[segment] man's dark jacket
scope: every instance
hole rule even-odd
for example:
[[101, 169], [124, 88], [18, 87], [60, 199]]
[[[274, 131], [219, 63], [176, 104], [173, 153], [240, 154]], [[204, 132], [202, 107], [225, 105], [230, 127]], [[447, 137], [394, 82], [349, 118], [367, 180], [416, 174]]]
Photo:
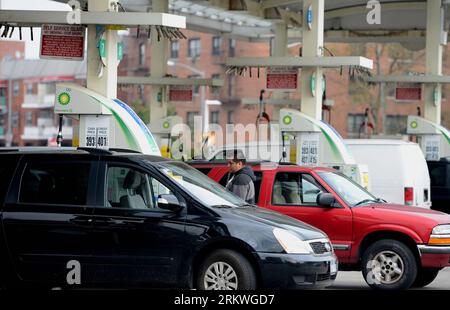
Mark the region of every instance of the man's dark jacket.
[[254, 182], [256, 179], [252, 169], [247, 166], [245, 166], [239, 170], [235, 173], [231, 175], [226, 187], [228, 190], [234, 193], [250, 204], [255, 204], [255, 193]]

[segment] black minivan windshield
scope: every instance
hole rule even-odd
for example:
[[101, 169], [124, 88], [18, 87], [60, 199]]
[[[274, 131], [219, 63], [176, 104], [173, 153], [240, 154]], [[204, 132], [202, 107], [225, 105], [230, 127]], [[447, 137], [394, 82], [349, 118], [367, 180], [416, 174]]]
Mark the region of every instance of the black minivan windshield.
[[185, 190], [202, 202], [205, 206], [212, 207], [238, 207], [247, 206], [248, 204], [237, 196], [228, 191], [223, 187], [209, 178], [199, 171], [181, 162], [164, 161], [164, 162], [152, 163], [158, 170], [175, 181]]
[[350, 207], [355, 207], [364, 205], [370, 203], [381, 203], [384, 202], [375, 197], [358, 184], [352, 181], [352, 180], [341, 174], [332, 172], [318, 172], [319, 176], [346, 202]]

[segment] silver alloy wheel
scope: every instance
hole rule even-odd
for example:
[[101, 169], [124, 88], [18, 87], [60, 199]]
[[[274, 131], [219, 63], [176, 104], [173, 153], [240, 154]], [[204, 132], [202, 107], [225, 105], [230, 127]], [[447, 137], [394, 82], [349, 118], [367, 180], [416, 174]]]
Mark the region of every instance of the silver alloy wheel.
[[378, 281], [383, 284], [391, 285], [397, 282], [402, 278], [405, 271], [405, 266], [403, 261], [401, 257], [396, 253], [392, 251], [382, 251], [375, 256], [372, 262], [371, 267], [371, 271], [374, 277]]
[[206, 290], [238, 290], [238, 280], [237, 275], [234, 269], [228, 264], [224, 262], [215, 262], [209, 266], [205, 273], [203, 281], [204, 281], [204, 286]]

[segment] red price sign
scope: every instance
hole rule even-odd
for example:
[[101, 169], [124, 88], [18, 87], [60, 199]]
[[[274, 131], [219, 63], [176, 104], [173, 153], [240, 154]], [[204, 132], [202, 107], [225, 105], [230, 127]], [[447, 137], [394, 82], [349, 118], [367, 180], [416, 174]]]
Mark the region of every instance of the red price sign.
[[396, 89], [396, 100], [421, 100], [422, 98], [422, 88], [420, 87], [399, 87], [397, 88]]
[[176, 102], [184, 102], [188, 101], [188, 102], [192, 101], [193, 97], [193, 93], [192, 86], [170, 86], [169, 93], [169, 101]]
[[297, 89], [298, 81], [298, 69], [296, 68], [272, 67], [273, 68], [268, 68], [266, 76], [267, 79], [266, 84], [266, 89], [282, 89], [293, 90]]

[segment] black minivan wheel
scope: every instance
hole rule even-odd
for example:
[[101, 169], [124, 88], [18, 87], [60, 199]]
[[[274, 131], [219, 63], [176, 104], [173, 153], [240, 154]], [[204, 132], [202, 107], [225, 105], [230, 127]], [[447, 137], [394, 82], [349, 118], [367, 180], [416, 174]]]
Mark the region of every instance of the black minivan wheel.
[[249, 261], [242, 255], [235, 251], [226, 249], [223, 249], [215, 251], [204, 260], [199, 269], [197, 276], [197, 288], [201, 290], [252, 290], [256, 289], [257, 283], [255, 272]]
[[439, 268], [420, 268], [418, 272], [416, 279], [413, 284], [412, 287], [414, 287], [419, 288], [424, 287], [432, 283], [436, 278], [437, 277], [440, 270]]
[[398, 290], [410, 288], [415, 281], [418, 269], [416, 260], [411, 250], [401, 241], [387, 239], [378, 241], [369, 246], [363, 255], [362, 260], [362, 272], [365, 280], [371, 288], [383, 290]]

